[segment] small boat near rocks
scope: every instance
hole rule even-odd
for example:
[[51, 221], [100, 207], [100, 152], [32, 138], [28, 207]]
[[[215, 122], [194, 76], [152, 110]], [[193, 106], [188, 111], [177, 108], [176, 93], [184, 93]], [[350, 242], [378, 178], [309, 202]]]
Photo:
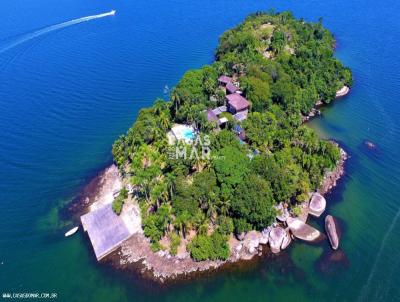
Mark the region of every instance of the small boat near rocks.
[[65, 233], [65, 237], [68, 237], [74, 234], [78, 231], [79, 227], [75, 227], [73, 228], [67, 232]]
[[332, 249], [337, 250], [339, 245], [339, 238], [337, 233], [336, 226], [334, 219], [331, 215], [327, 215], [325, 219], [325, 229], [329, 239]]

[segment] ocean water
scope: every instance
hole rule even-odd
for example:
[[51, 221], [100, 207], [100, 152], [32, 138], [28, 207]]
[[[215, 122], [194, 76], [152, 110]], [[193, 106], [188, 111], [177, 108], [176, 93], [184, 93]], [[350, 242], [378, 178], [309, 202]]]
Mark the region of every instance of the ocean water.
[[[376, 1], [367, 0], [283, 1], [236, 0], [172, 1], [135, 1], [39, 0], [33, 1], [3, 0], [0, 14], [0, 292], [56, 292], [60, 301], [352, 301], [398, 301], [400, 296], [400, 259], [398, 255], [400, 248], [400, 162], [399, 157], [400, 71], [400, 3], [394, 0]], [[336, 36], [338, 43], [336, 55], [354, 71], [355, 84], [350, 95], [323, 109], [323, 116], [309, 123], [321, 136], [338, 140], [350, 155], [343, 180], [328, 198], [328, 212], [338, 218], [342, 235], [341, 252], [331, 253], [327, 241], [313, 246], [297, 242], [282, 254], [185, 283], [162, 287], [143, 281], [133, 274], [114, 270], [108, 265], [98, 265], [85, 235], [81, 233], [65, 240], [64, 232], [73, 225], [69, 218], [61, 215], [61, 210], [93, 175], [111, 161], [111, 143], [132, 124], [139, 109], [150, 104], [175, 84], [186, 70], [210, 63], [220, 34], [238, 23], [249, 13], [271, 8], [279, 11], [289, 9], [297, 16], [314, 22], [322, 16], [325, 24]], [[117, 15], [84, 21], [80, 18], [104, 13], [117, 9]], [[366, 139], [377, 144], [377, 150], [370, 150], [363, 145]], [[322, 220], [314, 220], [317, 226], [322, 227]]]

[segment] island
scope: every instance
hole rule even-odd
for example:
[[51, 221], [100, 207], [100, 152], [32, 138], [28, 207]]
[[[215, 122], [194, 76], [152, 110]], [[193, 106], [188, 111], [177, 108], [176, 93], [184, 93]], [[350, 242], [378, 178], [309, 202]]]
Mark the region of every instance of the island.
[[114, 190], [103, 203], [91, 206], [91, 211], [82, 217], [82, 223], [88, 232], [99, 260], [114, 251], [121, 267], [140, 262], [142, 270], [161, 280], [213, 268], [242, 259], [250, 259], [266, 246], [275, 254], [287, 247], [293, 239], [312, 241], [320, 237], [320, 232], [306, 223], [309, 211], [314, 216], [322, 215], [326, 202], [322, 195], [331, 189], [342, 174], [346, 154], [335, 142], [323, 140], [304, 123], [321, 107], [348, 92], [352, 84], [352, 72], [334, 57], [335, 40], [333, 36], [322, 24], [322, 19], [314, 23], [295, 18], [291, 12], [278, 13], [271, 11], [252, 14], [240, 24], [222, 35], [216, 50], [214, 63], [186, 72], [166, 100], [158, 98], [150, 108], [141, 109], [133, 126], [113, 143], [112, 152], [116, 166], [108, 171], [114, 183], [106, 186]]

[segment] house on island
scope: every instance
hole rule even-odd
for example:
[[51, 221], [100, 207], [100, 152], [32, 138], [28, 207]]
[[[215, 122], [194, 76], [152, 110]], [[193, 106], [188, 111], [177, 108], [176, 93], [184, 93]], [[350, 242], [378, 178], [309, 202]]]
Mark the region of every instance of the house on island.
[[236, 93], [232, 94], [226, 95], [227, 105], [227, 110], [233, 115], [236, 120], [241, 121], [242, 121], [247, 118], [248, 112], [250, 105], [249, 101], [247, 101], [242, 95]]
[[223, 75], [218, 78], [218, 84], [226, 89], [226, 94], [231, 94], [239, 92], [239, 88], [233, 83], [233, 79], [232, 78], [225, 75]]
[[231, 77], [224, 75], [223, 75], [219, 77], [218, 80], [219, 85], [224, 86], [224, 87], [229, 83], [231, 83], [232, 79]]
[[233, 116], [235, 120], [241, 122], [247, 118], [249, 108], [250, 104], [241, 94], [241, 92], [237, 86], [232, 82], [232, 78], [225, 75], [223, 75], [218, 78], [219, 85], [225, 88], [226, 97], [226, 106], [222, 106], [212, 109], [207, 109], [206, 116], [208, 121], [217, 123], [219, 127], [229, 121], [226, 117], [220, 117], [220, 114], [224, 112], [229, 112]]
[[214, 109], [208, 109], [206, 114], [207, 118], [208, 121], [211, 122], [217, 123], [219, 127], [223, 126], [224, 124], [228, 122], [228, 119], [225, 117], [220, 118], [219, 115], [222, 113], [227, 111], [226, 106], [222, 106]]
[[227, 105], [227, 109], [230, 113], [234, 115], [241, 112], [248, 111], [250, 105], [249, 101], [239, 94], [228, 94], [230, 95], [226, 95]]
[[236, 93], [239, 89], [239, 88], [235, 86], [232, 82], [230, 82], [226, 84], [226, 94], [231, 94]]

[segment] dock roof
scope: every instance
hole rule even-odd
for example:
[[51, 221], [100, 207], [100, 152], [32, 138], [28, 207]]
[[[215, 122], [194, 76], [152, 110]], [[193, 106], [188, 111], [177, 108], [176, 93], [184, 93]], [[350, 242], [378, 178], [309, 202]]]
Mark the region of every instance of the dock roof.
[[125, 224], [122, 218], [113, 212], [111, 204], [110, 204], [81, 216], [81, 221], [84, 229], [88, 234], [94, 250], [97, 260], [100, 260], [120, 246], [122, 242], [129, 238], [132, 234]]

